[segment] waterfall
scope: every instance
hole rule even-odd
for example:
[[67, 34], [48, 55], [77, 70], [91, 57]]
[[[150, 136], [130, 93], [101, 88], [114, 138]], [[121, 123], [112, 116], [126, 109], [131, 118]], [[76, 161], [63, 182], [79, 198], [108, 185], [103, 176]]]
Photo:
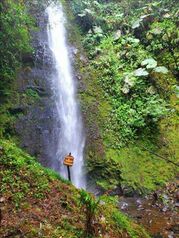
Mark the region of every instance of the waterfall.
[[55, 99], [56, 106], [57, 110], [57, 116], [60, 122], [60, 134], [58, 140], [58, 150], [56, 151], [59, 162], [59, 167], [54, 169], [58, 171], [63, 177], [67, 178], [67, 168], [63, 164], [64, 157], [71, 152], [74, 157], [74, 164], [71, 169], [71, 173], [72, 181], [75, 186], [80, 188], [85, 186], [85, 177], [83, 174], [83, 153], [85, 142], [83, 131], [82, 121], [80, 112], [79, 107], [76, 96], [76, 84], [71, 63], [70, 57], [70, 53], [69, 48], [67, 44], [67, 39], [65, 27], [66, 19], [64, 14], [63, 9], [61, 4], [51, 4], [46, 10], [48, 17], [48, 25], [47, 29], [48, 35], [48, 41], [49, 47], [52, 53], [52, 61], [53, 72], [51, 75], [52, 87]]

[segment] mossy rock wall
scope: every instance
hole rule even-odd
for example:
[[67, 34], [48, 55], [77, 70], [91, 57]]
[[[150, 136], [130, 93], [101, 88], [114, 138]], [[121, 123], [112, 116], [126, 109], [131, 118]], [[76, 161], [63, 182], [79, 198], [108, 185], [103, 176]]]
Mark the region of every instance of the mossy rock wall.
[[[175, 88], [177, 84], [177, 79], [176, 66], [170, 50], [158, 48], [160, 39], [153, 40], [144, 38], [153, 33], [155, 28], [160, 27], [166, 32], [171, 30], [176, 19], [175, 3], [170, 4], [166, 1], [162, 4], [160, 13], [157, 10], [157, 6], [152, 2], [149, 10], [146, 2], [135, 4], [133, 0], [125, 11], [125, 1], [118, 3], [102, 3], [100, 2], [89, 5], [86, 3], [79, 5], [76, 0], [69, 6], [67, 6], [67, 11], [72, 24], [74, 26], [70, 40], [78, 50], [75, 59], [75, 67], [79, 81], [79, 96], [85, 124], [87, 141], [86, 142], [86, 151], [85, 155], [88, 175], [91, 181], [92, 187], [95, 183], [105, 190], [116, 188], [120, 184], [123, 189], [128, 188], [143, 193], [153, 190], [164, 184], [178, 173], [178, 151], [176, 146], [179, 140], [178, 135], [178, 99], [176, 95]], [[131, 130], [124, 137], [125, 128], [119, 125], [119, 120], [114, 115], [115, 108], [114, 102], [119, 94], [115, 87], [115, 82], [120, 79], [121, 75], [129, 73], [129, 71], [141, 67], [142, 59], [154, 57], [158, 64], [164, 66], [161, 70], [168, 68], [167, 74], [149, 71], [149, 77], [142, 82], [148, 86], [152, 94], [154, 89], [158, 99], [154, 102], [158, 106], [153, 108], [149, 114], [140, 125], [136, 119], [137, 128], [127, 127]], [[174, 16], [171, 20], [162, 20], [163, 10], [164, 6], [168, 7], [173, 12]], [[127, 103], [132, 99], [130, 94], [122, 97], [124, 98], [120, 102]], [[138, 16], [143, 22], [139, 26], [133, 25]], [[122, 120], [125, 127], [127, 124], [127, 120], [133, 120], [132, 116]], [[134, 96], [140, 98], [140, 84]], [[145, 11], [149, 11], [145, 18], [140, 18]], [[152, 117], [158, 114], [162, 113], [155, 121]], [[166, 109], [160, 107], [164, 101]], [[85, 10], [84, 5], [89, 11], [85, 16]], [[71, 15], [70, 6], [75, 15]], [[150, 17], [150, 11], [153, 11], [154, 15]], [[106, 7], [109, 11], [104, 15]], [[175, 47], [175, 42], [173, 42], [171, 47]], [[152, 107], [152, 101], [147, 105]], [[110, 15], [110, 8], [114, 15]], [[80, 46], [82, 41], [84, 49]], [[139, 9], [135, 12], [134, 7]], [[74, 24], [76, 20], [78, 27]], [[142, 10], [142, 6], [147, 9]], [[173, 36], [175, 39], [175, 34], [173, 31]], [[115, 69], [119, 66], [119, 70]], [[123, 15], [120, 19], [120, 14]]]

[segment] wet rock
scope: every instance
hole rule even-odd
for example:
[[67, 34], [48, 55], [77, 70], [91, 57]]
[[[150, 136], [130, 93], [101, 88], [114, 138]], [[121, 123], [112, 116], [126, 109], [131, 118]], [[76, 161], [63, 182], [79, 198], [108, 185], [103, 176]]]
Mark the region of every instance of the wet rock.
[[171, 232], [172, 230], [175, 234], [179, 234], [179, 224], [176, 224], [170, 227]]
[[179, 202], [179, 192], [178, 190], [175, 194], [175, 197], [178, 202]]
[[26, 107], [21, 105], [19, 105], [15, 107], [9, 109], [9, 112], [13, 115], [21, 113], [24, 113], [26, 109]]
[[80, 75], [76, 75], [76, 79], [77, 77], [78, 81], [81, 81], [82, 80], [82, 76]]
[[172, 233], [168, 235], [168, 238], [174, 238], [174, 233], [172, 231]]
[[0, 203], [1, 203], [5, 202], [5, 198], [3, 197], [0, 198]]
[[153, 238], [165, 238], [159, 233], [158, 233], [154, 235]]
[[140, 206], [142, 205], [142, 201], [139, 199], [137, 199], [136, 202], [137, 205]]
[[163, 194], [163, 199], [168, 200], [169, 200], [169, 196], [167, 194]]
[[72, 54], [76, 56], [78, 54], [79, 50], [75, 47], [71, 47], [71, 50]]
[[144, 209], [141, 205], [139, 208], [137, 208], [138, 211], [143, 210], [145, 210], [145, 207]]
[[162, 212], [166, 212], [168, 209], [168, 207], [164, 207], [162, 210]]
[[[177, 182], [172, 183], [172, 189], [169, 183], [165, 188], [156, 191], [156, 194], [151, 194], [143, 198], [139, 196], [130, 197], [126, 197], [122, 200], [130, 205], [123, 211], [128, 215], [137, 220], [138, 223], [143, 225], [153, 237], [164, 238], [174, 238], [178, 237], [178, 217], [178, 209], [177, 205], [179, 204], [176, 199]], [[170, 191], [174, 191], [171, 194]], [[175, 183], [175, 188], [173, 187]], [[142, 219], [140, 218], [142, 215]], [[141, 205], [140, 203], [141, 200]]]
[[80, 61], [84, 63], [85, 64], [89, 63], [88, 62], [88, 59], [83, 55], [80, 56]]
[[132, 188], [128, 187], [123, 187], [125, 188], [122, 188], [124, 196], [129, 197], [134, 197], [136, 194], [134, 190]]
[[142, 219], [143, 218], [142, 215], [138, 215], [137, 214], [136, 219]]
[[27, 64], [32, 63], [33, 65], [34, 61], [34, 58], [32, 54], [24, 54], [22, 57], [22, 61], [24, 64], [29, 63]]
[[123, 193], [122, 189], [119, 187], [115, 187], [117, 188], [112, 189], [108, 194], [112, 196], [118, 195], [122, 195]]
[[[18, 113], [20, 114], [14, 127], [19, 138], [21, 147], [26, 149], [31, 155], [36, 156], [44, 166], [60, 168], [58, 149], [61, 145], [59, 139], [61, 133], [61, 129], [58, 114], [58, 109], [55, 103], [54, 88], [51, 79], [51, 74], [56, 70], [54, 67], [52, 53], [48, 45], [47, 26], [47, 17], [43, 12], [39, 12], [37, 18], [39, 29], [33, 33], [33, 47], [35, 52], [33, 56], [34, 58], [34, 62], [32, 66], [30, 58], [28, 64], [29, 62], [30, 67], [27, 66], [20, 71], [17, 80], [17, 84], [18, 90], [21, 96], [19, 100], [19, 103], [12, 113]], [[24, 97], [24, 93], [28, 92], [29, 89], [34, 91], [38, 94], [38, 98], [34, 98], [33, 96]], [[23, 109], [26, 113], [20, 113]]]
[[120, 205], [121, 210], [126, 210], [128, 207], [129, 206], [128, 203], [124, 202], [121, 202]]

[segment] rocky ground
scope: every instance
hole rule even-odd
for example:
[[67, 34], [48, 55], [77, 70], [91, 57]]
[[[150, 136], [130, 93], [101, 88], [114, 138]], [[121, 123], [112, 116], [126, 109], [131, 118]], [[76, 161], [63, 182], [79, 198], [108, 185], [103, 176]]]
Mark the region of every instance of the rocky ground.
[[120, 197], [120, 208], [127, 214], [131, 217], [135, 219], [139, 224], [143, 225], [150, 234], [155, 238], [179, 238], [179, 178], [173, 182], [166, 185], [163, 189], [159, 190], [148, 196], [144, 198], [136, 197]]

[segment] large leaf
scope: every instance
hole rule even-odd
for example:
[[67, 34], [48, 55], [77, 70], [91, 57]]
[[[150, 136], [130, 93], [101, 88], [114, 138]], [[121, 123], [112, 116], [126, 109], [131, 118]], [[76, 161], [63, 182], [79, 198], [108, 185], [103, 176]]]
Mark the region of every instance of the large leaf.
[[144, 66], [146, 66], [147, 69], [152, 69], [156, 67], [157, 65], [157, 61], [152, 58], [147, 58], [149, 59], [144, 59], [146, 60], [142, 61], [141, 65]]
[[116, 41], [120, 38], [122, 34], [121, 30], [118, 30], [114, 35], [114, 40]]
[[148, 93], [152, 95], [156, 94], [155, 93], [155, 88], [152, 86], [151, 86], [145, 91]]
[[149, 4], [151, 4], [151, 5], [156, 7], [156, 6], [160, 5], [162, 1], [155, 1]]
[[86, 16], [86, 12], [84, 12], [77, 15], [80, 17], [85, 17]]
[[139, 77], [143, 76], [147, 76], [150, 74], [143, 68], [138, 68], [138, 69], [134, 71], [134, 75]]
[[93, 4], [97, 6], [100, 6], [100, 3], [97, 1], [93, 1]]
[[168, 73], [168, 69], [167, 68], [163, 66], [158, 66], [160, 67], [156, 67], [154, 70], [155, 72], [160, 73], [167, 74]]
[[121, 89], [121, 90], [124, 94], [128, 94], [130, 90], [129, 87], [128, 83], [127, 85], [126, 83]]
[[140, 25], [140, 21], [141, 23], [142, 19], [137, 19], [132, 25], [132, 29], [135, 29], [139, 27]]
[[96, 26], [93, 28], [94, 32], [94, 33], [99, 34], [103, 34], [103, 31], [101, 27], [100, 26]]
[[140, 16], [140, 19], [143, 19], [151, 15], [152, 14], [146, 14], [148, 15], [144, 15]]
[[155, 35], [160, 35], [162, 33], [162, 29], [158, 27], [159, 28], [154, 28], [151, 32]]
[[116, 16], [114, 17], [117, 17], [122, 18], [124, 15], [124, 13], [119, 13], [114, 15]]
[[80, 17], [84, 17], [88, 15], [88, 14], [92, 15], [93, 13], [91, 10], [86, 8], [87, 9], [83, 9], [85, 10], [81, 13], [77, 15]]
[[137, 44], [141, 41], [139, 39], [131, 37], [127, 37], [126, 40], [127, 40], [131, 43], [133, 44]]
[[127, 75], [124, 80], [125, 83], [131, 87], [133, 87], [135, 83], [135, 77], [134, 77]]
[[171, 15], [168, 13], [167, 13], [162, 16], [165, 18], [171, 18]]
[[87, 8], [86, 7], [85, 12], [89, 14], [93, 14], [95, 13], [91, 10]]
[[175, 85], [173, 88], [174, 88], [174, 91], [178, 99], [179, 97], [179, 86]]

